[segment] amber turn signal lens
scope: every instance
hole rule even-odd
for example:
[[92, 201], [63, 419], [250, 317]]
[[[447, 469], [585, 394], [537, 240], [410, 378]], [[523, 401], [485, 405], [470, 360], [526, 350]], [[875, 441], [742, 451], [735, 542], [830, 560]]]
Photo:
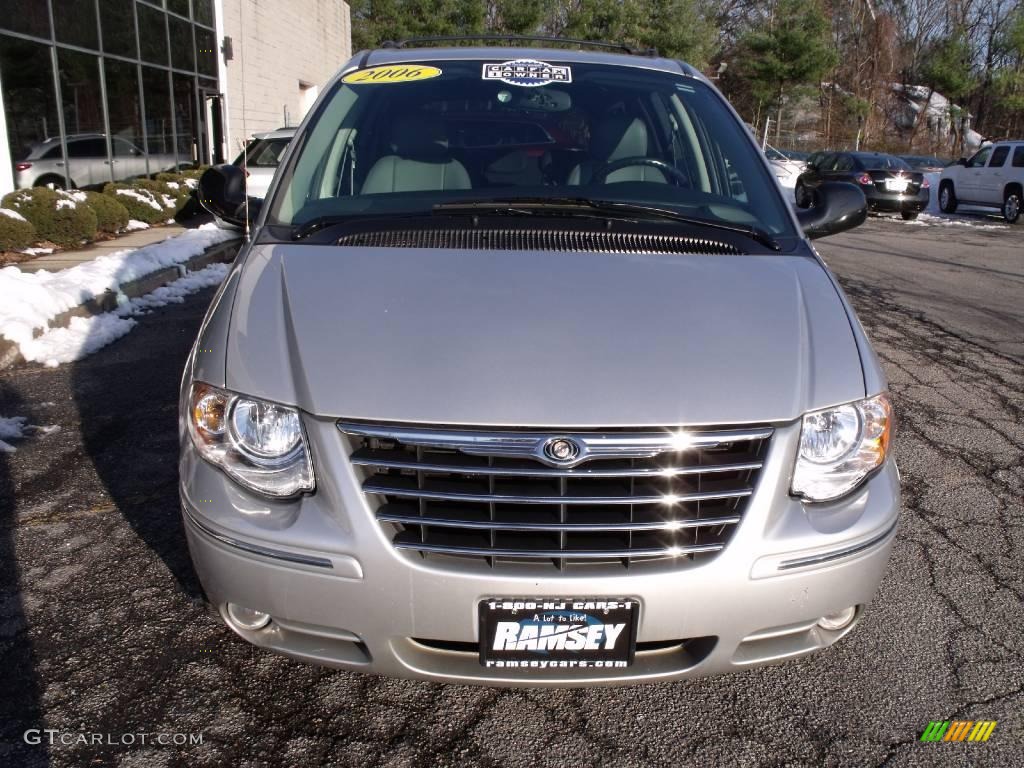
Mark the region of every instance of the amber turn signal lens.
[[222, 435], [226, 427], [226, 413], [227, 399], [224, 394], [207, 385], [197, 385], [193, 391], [192, 396], [192, 416], [193, 424], [197, 433], [205, 438], [210, 438]]

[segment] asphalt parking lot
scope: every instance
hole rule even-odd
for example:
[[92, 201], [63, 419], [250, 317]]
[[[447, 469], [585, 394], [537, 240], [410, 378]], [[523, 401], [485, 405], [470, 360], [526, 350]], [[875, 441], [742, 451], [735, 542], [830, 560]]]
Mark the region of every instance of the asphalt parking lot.
[[[250, 647], [206, 614], [187, 553], [176, 500], [176, 395], [180, 371], [212, 292], [145, 317], [130, 335], [77, 364], [52, 369], [25, 367], [0, 374], [0, 413], [61, 429], [17, 442], [17, 453], [0, 453], [0, 765], [550, 766], [845, 766], [1024, 765], [1024, 228], [962, 218], [919, 224], [883, 219], [820, 243], [821, 253], [843, 282], [888, 372], [899, 419], [898, 458], [904, 481], [904, 511], [898, 540], [879, 594], [860, 626], [844, 641], [816, 656], [736, 675], [674, 684], [591, 690], [494, 690], [372, 678], [310, 667]], [[988, 743], [919, 743], [920, 732], [932, 720], [998, 720]], [[124, 734], [202, 734], [202, 743], [172, 746], [124, 742]], [[53, 743], [26, 744], [26, 729], [53, 729]]]

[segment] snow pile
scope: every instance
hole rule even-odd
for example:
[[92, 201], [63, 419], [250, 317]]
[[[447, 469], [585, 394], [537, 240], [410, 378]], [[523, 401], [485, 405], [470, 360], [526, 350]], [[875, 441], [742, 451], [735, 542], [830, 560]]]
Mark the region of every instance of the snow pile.
[[130, 219], [127, 225], [123, 230], [124, 232], [128, 232], [149, 229], [150, 225], [144, 222], [134, 219]]
[[198, 180], [190, 177], [185, 177], [184, 182], [190, 189], [194, 189], [198, 188]]
[[68, 327], [50, 330], [37, 338], [20, 344], [20, 350], [26, 361], [43, 363], [49, 367], [55, 367], [62, 363], [70, 362], [86, 356], [128, 333], [136, 324], [135, 319], [119, 317], [116, 313], [107, 313], [87, 318], [72, 317]]
[[145, 314], [154, 309], [173, 303], [182, 303], [186, 296], [206, 288], [218, 285], [230, 269], [227, 264], [213, 264], [199, 271], [188, 274], [168, 285], [160, 287], [150, 293], [132, 300], [114, 311], [87, 318], [74, 317], [67, 328], [53, 329], [28, 342], [20, 344], [21, 353], [27, 361], [39, 362], [51, 367], [83, 358], [130, 332], [138, 322], [130, 316]]
[[15, 447], [5, 440], [21, 439], [37, 433], [48, 434], [59, 431], [60, 427], [56, 426], [41, 427], [27, 424], [27, 417], [0, 417], [0, 453], [12, 453], [16, 451]]
[[0, 336], [23, 346], [32, 341], [35, 329], [46, 329], [50, 320], [59, 314], [109, 290], [116, 291], [119, 286], [165, 267], [177, 265], [203, 253], [206, 249], [218, 243], [237, 237], [236, 233], [207, 224], [164, 241], [140, 248], [119, 251], [73, 267], [55, 272], [44, 271], [24, 272], [14, 265], [0, 269]]
[[34, 247], [30, 247], [19, 251], [21, 253], [33, 256], [44, 255], [48, 255], [54, 252], [54, 248]]
[[1000, 224], [991, 224], [981, 223], [981, 221], [944, 214], [921, 213], [916, 220], [904, 222], [909, 225], [924, 226], [954, 226], [969, 227], [977, 229], [1000, 230], [1005, 229], [1005, 226]]
[[220, 285], [230, 268], [227, 264], [220, 263], [210, 265], [202, 270], [187, 274], [169, 285], [159, 287], [149, 294], [133, 299], [126, 305], [116, 310], [116, 314], [124, 316], [143, 314], [155, 308], [165, 306], [171, 303], [183, 303], [187, 296], [209, 287]]
[[77, 204], [74, 200], [62, 199], [58, 199], [56, 202], [56, 206], [57, 210], [65, 209], [63, 208], [73, 209], [77, 208]]
[[14, 210], [5, 208], [0, 208], [0, 215], [6, 216], [13, 219], [21, 221], [28, 221], [20, 213]]

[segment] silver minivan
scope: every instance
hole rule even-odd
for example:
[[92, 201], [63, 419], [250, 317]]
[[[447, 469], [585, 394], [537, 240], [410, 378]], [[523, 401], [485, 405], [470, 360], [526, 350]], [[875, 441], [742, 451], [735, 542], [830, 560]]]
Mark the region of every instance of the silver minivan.
[[631, 51], [410, 46], [402, 43], [358, 55], [329, 83], [287, 150], [265, 201], [244, 199], [244, 173], [233, 165], [210, 169], [201, 180], [201, 199], [226, 226], [249, 227], [250, 235], [209, 310], [188, 361], [181, 391], [181, 502], [192, 559], [209, 600], [233, 631], [253, 644], [303, 660], [350, 670], [436, 681], [511, 686], [626, 684], [716, 674], [801, 656], [830, 646], [856, 626], [883, 576], [898, 522], [899, 480], [891, 449], [893, 418], [882, 370], [845, 296], [808, 239], [855, 227], [866, 215], [863, 193], [851, 184], [823, 184], [815, 208], [796, 211], [784, 200], [763, 154], [738, 116], [707, 79], [685, 63]]

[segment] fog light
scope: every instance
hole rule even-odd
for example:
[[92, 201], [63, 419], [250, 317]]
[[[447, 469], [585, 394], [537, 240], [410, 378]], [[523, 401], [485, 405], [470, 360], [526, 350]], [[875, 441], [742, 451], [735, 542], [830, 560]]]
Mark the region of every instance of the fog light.
[[253, 609], [248, 608], [235, 604], [227, 603], [227, 613], [229, 618], [235, 625], [241, 629], [251, 631], [256, 631], [265, 627], [270, 623], [271, 619], [269, 614]]
[[818, 626], [825, 630], [836, 631], [846, 628], [852, 622], [856, 615], [856, 605], [841, 611], [823, 616], [818, 622]]

